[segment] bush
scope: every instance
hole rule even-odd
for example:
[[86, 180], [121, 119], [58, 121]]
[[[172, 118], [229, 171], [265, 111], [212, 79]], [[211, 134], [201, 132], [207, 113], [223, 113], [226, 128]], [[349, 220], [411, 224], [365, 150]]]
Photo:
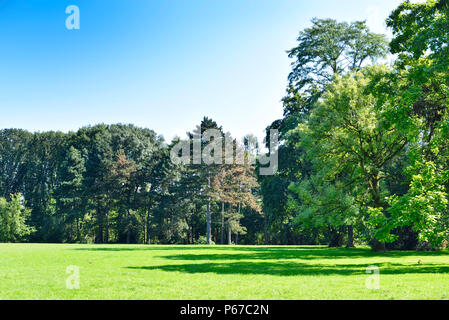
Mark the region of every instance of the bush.
[[25, 208], [21, 194], [11, 195], [11, 199], [12, 200], [8, 201], [4, 198], [0, 198], [0, 242], [17, 242], [23, 240], [27, 236], [31, 234], [35, 230], [26, 224], [26, 220], [30, 214], [30, 210]]
[[[200, 236], [196, 242], [196, 244], [204, 245], [207, 244], [207, 237], [205, 236]], [[215, 242], [211, 240], [211, 245], [215, 245]]]

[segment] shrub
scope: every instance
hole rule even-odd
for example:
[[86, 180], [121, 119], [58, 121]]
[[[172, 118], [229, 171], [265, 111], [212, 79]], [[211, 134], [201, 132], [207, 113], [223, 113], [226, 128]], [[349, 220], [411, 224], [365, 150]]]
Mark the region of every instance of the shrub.
[[26, 220], [30, 214], [30, 210], [25, 208], [21, 194], [16, 194], [11, 196], [11, 200], [9, 202], [4, 198], [0, 198], [0, 242], [17, 242], [23, 240], [27, 236], [31, 234], [35, 230], [26, 224]]

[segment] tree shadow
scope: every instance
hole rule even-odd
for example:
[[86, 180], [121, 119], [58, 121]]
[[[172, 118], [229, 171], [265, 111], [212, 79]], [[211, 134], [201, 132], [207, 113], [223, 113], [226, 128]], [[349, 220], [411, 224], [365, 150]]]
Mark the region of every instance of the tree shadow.
[[[342, 264], [338, 265], [322, 264], [316, 264], [312, 265], [308, 264], [291, 262], [278, 262], [274, 263], [266, 262], [233, 262], [231, 263], [206, 263], [151, 266], [130, 266], [125, 268], [129, 269], [153, 271], [156, 270], [168, 272], [178, 272], [194, 274], [200, 274], [211, 273], [223, 275], [242, 274], [285, 276], [299, 276], [318, 275], [322, 276], [339, 275], [345, 276], [356, 275], [366, 275], [366, 270], [367, 264]], [[381, 263], [376, 265], [380, 270], [380, 274], [418, 274], [449, 273], [449, 266], [442, 264], [433, 264], [419, 265], [392, 263]]]
[[280, 260], [278, 259], [287, 260], [291, 259], [312, 260], [316, 259], [321, 260], [372, 258], [381, 257], [392, 258], [413, 257], [446, 256], [449, 254], [447, 251], [435, 252], [420, 252], [404, 251], [400, 252], [396, 251], [392, 251], [383, 253], [375, 252], [369, 249], [359, 249], [353, 248], [349, 249], [320, 247], [322, 248], [312, 247], [277, 248], [260, 248], [236, 250], [220, 253], [196, 253], [168, 255], [160, 256], [162, 258], [174, 260], [199, 261], [204, 260]]
[[130, 247], [112, 245], [107, 247], [93, 245], [92, 247], [80, 248], [74, 248], [71, 250], [90, 251], [118, 252], [131, 251], [140, 251], [169, 252], [176, 251], [177, 254], [165, 255], [157, 256], [160, 258], [175, 260], [195, 261], [212, 260], [226, 260], [230, 261], [249, 260], [291, 260], [295, 259], [308, 260], [312, 260], [316, 259], [320, 260], [345, 259], [370, 258], [382, 257], [389, 258], [445, 256], [449, 256], [449, 251], [390, 251], [383, 253], [374, 252], [368, 248], [330, 248], [322, 246], [259, 246], [255, 247], [247, 246], [195, 246], [173, 245], [145, 245]]
[[91, 247], [79, 248], [74, 248], [71, 250], [84, 251], [176, 251], [178, 252], [182, 250], [189, 251], [197, 250], [202, 251], [206, 251], [210, 250], [215, 251], [238, 252], [260, 252], [258, 251], [266, 252], [277, 251], [288, 252], [300, 250], [320, 250], [327, 249], [327, 247], [307, 247], [305, 246], [301, 247], [297, 246], [293, 247], [285, 246], [265, 246], [267, 247], [259, 246], [228, 246], [222, 245], [218, 246], [196, 245], [136, 245], [133, 247], [120, 247], [126, 245], [116, 245], [112, 244], [108, 245], [102, 244], [92, 244]]
[[[147, 246], [143, 245], [134, 247], [114, 247], [114, 245], [110, 245], [110, 247], [93, 247], [97, 245], [92, 245], [92, 247], [80, 248], [74, 248], [71, 250], [82, 251], [139, 251], [177, 251], [184, 250], [188, 251], [193, 250], [203, 250], [212, 249], [216, 247], [189, 246], [177, 245], [169, 245]], [[97, 246], [104, 246], [103, 244]]]
[[159, 256], [161, 258], [176, 260], [196, 261], [207, 260], [280, 260], [299, 259], [303, 260], [324, 259], [341, 259], [345, 258], [349, 259], [373, 257], [380, 256], [376, 253], [362, 249], [327, 249], [329, 248], [319, 250], [313, 249], [291, 249], [287, 250], [283, 249], [271, 249], [267, 250], [241, 250], [233, 252], [195, 254], [182, 254]]
[[[303, 259], [308, 260], [317, 259], [324, 259], [363, 258], [380, 255], [368, 249], [350, 249], [306, 246], [285, 247], [261, 247], [239, 246], [147, 246], [124, 247], [111, 245], [109, 247], [93, 245], [92, 247], [78, 248], [73, 248], [72, 250], [82, 251], [103, 252], [150, 251], [161, 253], [158, 258], [177, 260], [192, 260], [196, 261], [205, 260], [258, 260]], [[176, 254], [163, 255], [163, 252], [176, 252]]]

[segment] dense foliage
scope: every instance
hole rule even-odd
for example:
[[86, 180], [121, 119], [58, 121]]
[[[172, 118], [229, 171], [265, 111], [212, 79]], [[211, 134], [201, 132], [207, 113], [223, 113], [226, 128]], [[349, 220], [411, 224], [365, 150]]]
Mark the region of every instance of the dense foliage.
[[[449, 236], [448, 188], [449, 184], [449, 51], [449, 2], [445, 0], [429, 0], [423, 3], [404, 2], [388, 17], [387, 24], [394, 36], [389, 44], [385, 36], [371, 32], [364, 21], [348, 23], [327, 19], [313, 19], [310, 27], [300, 32], [297, 46], [287, 52], [293, 61], [284, 103], [284, 117], [272, 123], [266, 130], [278, 130], [281, 142], [278, 148], [278, 172], [269, 176], [257, 176], [254, 165], [197, 161], [193, 152], [186, 155], [194, 164], [171, 161], [170, 152], [180, 143], [187, 143], [214, 158], [221, 158], [221, 153], [211, 149], [203, 135], [209, 128], [220, 134], [215, 139], [233, 138], [208, 117], [183, 140], [176, 138], [169, 145], [153, 131], [128, 125], [97, 125], [66, 134], [58, 132], [33, 133], [7, 128], [0, 133], [0, 241], [160, 243], [325, 244], [352, 247], [359, 243], [368, 243], [376, 250], [394, 249], [437, 248], [445, 245]], [[380, 64], [389, 55], [392, 63]]]
[[23, 206], [23, 200], [20, 194], [10, 196], [12, 200], [8, 201], [4, 198], [0, 198], [0, 242], [16, 242], [21, 240], [28, 235], [34, 230], [26, 224], [26, 220], [29, 215], [30, 211]]
[[[387, 23], [393, 33], [389, 52], [398, 56], [390, 66], [376, 65], [376, 59], [386, 55], [385, 38], [369, 32], [363, 22], [341, 23], [328, 19], [312, 21], [313, 25], [299, 34], [299, 46], [289, 51], [290, 57], [295, 59], [284, 103], [284, 118], [273, 123], [269, 128], [279, 128], [284, 143], [280, 147], [280, 169], [276, 176], [264, 178], [261, 184], [265, 213], [272, 226], [288, 231], [274, 234], [274, 243], [327, 243], [332, 246], [342, 246], [345, 240], [348, 247], [354, 246], [354, 242], [369, 243], [378, 251], [387, 248], [412, 249], [422, 244], [426, 247], [443, 247], [448, 237], [448, 135], [448, 42], [449, 10], [448, 1], [442, 0], [415, 4], [405, 0], [389, 17]], [[295, 236], [286, 238], [286, 232]]]
[[[192, 166], [176, 165], [171, 161], [170, 152], [172, 145], [168, 145], [152, 131], [129, 125], [99, 125], [80, 129], [77, 133], [66, 134], [53, 132], [32, 134], [21, 130], [1, 130], [0, 135], [1, 142], [0, 163], [2, 168], [0, 180], [0, 194], [5, 198], [0, 198], [0, 241], [30, 240], [35, 242], [158, 243], [188, 243], [208, 242], [204, 237], [206, 220], [210, 218], [207, 230], [215, 242], [226, 241], [221, 235], [227, 227], [228, 242], [235, 235], [242, 234], [244, 229], [255, 239], [258, 229], [238, 227], [241, 216], [234, 213], [237, 206], [239, 211], [256, 201], [251, 189], [257, 187], [251, 166], [237, 166], [213, 169], [207, 165]], [[211, 180], [220, 174], [231, 175], [227, 172], [238, 172], [237, 178], [243, 181], [239, 193], [228, 195], [220, 194], [217, 189], [212, 188]], [[220, 203], [230, 204], [227, 222], [221, 220]], [[262, 219], [257, 206], [247, 212], [256, 219]], [[17, 193], [21, 193], [28, 209], [22, 209]], [[202, 128], [214, 121], [204, 118]], [[247, 178], [252, 184], [244, 184]]]

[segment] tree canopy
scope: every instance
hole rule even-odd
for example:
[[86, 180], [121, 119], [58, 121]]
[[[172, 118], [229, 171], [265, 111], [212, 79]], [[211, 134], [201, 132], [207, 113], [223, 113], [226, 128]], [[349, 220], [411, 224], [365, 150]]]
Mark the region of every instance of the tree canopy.
[[[369, 244], [376, 250], [444, 247], [449, 240], [449, 32], [449, 1], [433, 0], [417, 3], [406, 0], [391, 13], [386, 22], [394, 37], [389, 42], [384, 35], [371, 32], [364, 21], [342, 22], [331, 19], [313, 19], [310, 26], [299, 33], [297, 45], [286, 53], [293, 61], [283, 102], [284, 116], [267, 126], [267, 137], [272, 130], [279, 130], [280, 144], [276, 146], [279, 168], [273, 175], [258, 175], [261, 164], [251, 162], [251, 135], [240, 143], [211, 118], [204, 117], [195, 129], [169, 143], [149, 129], [123, 124], [89, 126], [70, 133], [54, 132], [31, 133], [17, 128], [0, 130], [0, 241], [158, 243], [326, 244], [333, 246]], [[179, 154], [181, 161], [173, 161]]]

